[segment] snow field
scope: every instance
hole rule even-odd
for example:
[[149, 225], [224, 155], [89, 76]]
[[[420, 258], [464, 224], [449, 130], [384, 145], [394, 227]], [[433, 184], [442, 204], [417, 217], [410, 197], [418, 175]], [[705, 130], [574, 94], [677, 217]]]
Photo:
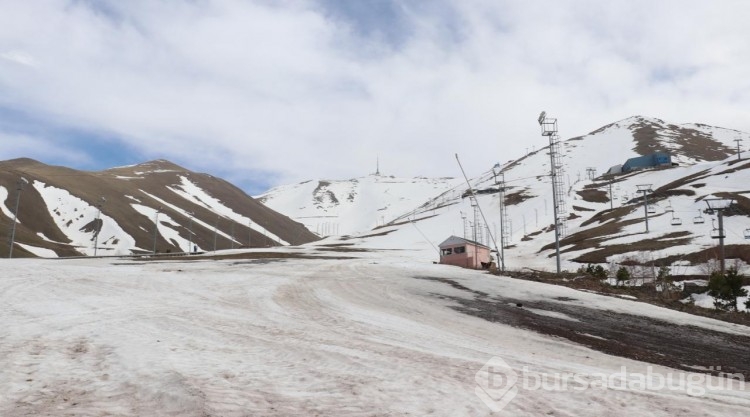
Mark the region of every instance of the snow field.
[[[633, 302], [547, 285], [493, 277], [473, 271], [409, 261], [407, 256], [368, 252], [355, 260], [267, 260], [128, 263], [94, 259], [68, 260], [1, 260], [4, 279], [0, 280], [0, 323], [4, 329], [0, 346], [0, 414], [4, 416], [61, 414], [90, 415], [271, 415], [282, 416], [339, 415], [361, 416], [386, 415], [493, 416], [475, 394], [475, 373], [493, 356], [499, 356], [519, 372], [525, 366], [540, 372], [617, 372], [622, 365], [633, 371], [644, 371], [646, 364], [599, 353], [564, 340], [487, 321], [455, 311], [446, 297], [465, 297], [471, 294], [439, 282], [414, 277], [446, 277], [474, 290], [526, 300], [567, 296], [590, 307], [634, 313]], [[692, 397], [681, 391], [654, 392], [596, 390], [579, 392], [522, 391], [503, 411], [510, 415], [671, 415], [700, 413], [744, 416], [750, 401], [750, 392], [735, 390]], [[734, 333], [747, 332], [745, 328], [639, 303], [637, 314]]]

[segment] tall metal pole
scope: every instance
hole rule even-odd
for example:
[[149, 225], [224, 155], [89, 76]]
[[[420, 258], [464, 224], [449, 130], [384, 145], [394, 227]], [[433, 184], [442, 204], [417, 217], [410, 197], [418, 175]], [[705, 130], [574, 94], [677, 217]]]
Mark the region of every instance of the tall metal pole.
[[[499, 203], [500, 229], [500, 239], [501, 243], [500, 248], [500, 257], [501, 271], [505, 273], [504, 250], [505, 243], [504, 228], [504, 192], [505, 188], [504, 173], [500, 172], [495, 172], [493, 167], [493, 173], [495, 177], [495, 182], [499, 187], [498, 191]], [[500, 175], [500, 179], [498, 182], [498, 175]], [[495, 167], [499, 169], [499, 164]]]
[[213, 251], [215, 252], [217, 249], [217, 234], [219, 218], [219, 215], [217, 214], [214, 231], [214, 240]]
[[738, 138], [734, 140], [737, 144], [737, 157], [738, 161], [741, 160], [740, 151], [740, 142], [743, 140], [740, 138]]
[[248, 224], [249, 231], [248, 232], [248, 248], [252, 247], [251, 246], [251, 241], [252, 225], [252, 221], [249, 221]]
[[613, 207], [613, 201], [612, 186], [612, 182], [610, 181], [608, 185], [609, 185], [609, 190], [610, 204], [610, 208], [612, 211]]
[[15, 207], [11, 233], [10, 239], [9, 252], [9, 259], [12, 258], [12, 254], [14, 245], [15, 235], [16, 226], [21, 194], [24, 188], [26, 183], [28, 182], [25, 178], [21, 177], [17, 183], [17, 199]]
[[190, 216], [189, 219], [189, 246], [187, 252], [188, 254], [192, 253], [193, 249], [192, 236], [192, 229], [193, 213], [186, 213]]
[[636, 186], [639, 193], [643, 193], [644, 201], [644, 213], [646, 232], [647, 233], [649, 232], [648, 219], [648, 202], [647, 197], [648, 193], [652, 192], [651, 184], [640, 184]]
[[[501, 244], [500, 248], [501, 258], [501, 270], [505, 273], [504, 250], [505, 243], [504, 228], [503, 222], [504, 216], [504, 201], [500, 201], [500, 210], [499, 208], [500, 216], [500, 234]], [[504, 194], [505, 193], [501, 192], [500, 197], [502, 199], [504, 198]]]
[[724, 275], [725, 273], [725, 253], [724, 242], [725, 234], [724, 236], [723, 217], [723, 210], [719, 208], [718, 213], [719, 236], [720, 254], [720, 262], [721, 274]]
[[98, 244], [98, 238], [102, 228], [103, 228], [103, 222], [102, 222], [101, 226], [99, 222], [100, 220], [102, 203], [107, 201], [104, 197], [101, 197], [101, 199], [97, 206], [96, 226], [97, 228], [95, 232], [94, 252], [94, 256], [97, 256]]
[[[561, 233], [560, 229], [564, 220], [560, 218], [560, 208], [564, 206], [564, 201], [560, 201], [564, 196], [564, 185], [558, 176], [556, 160], [558, 150], [557, 123], [556, 119], [546, 117], [546, 112], [542, 111], [538, 118], [538, 122], [542, 130], [541, 132], [542, 136], [549, 136], [550, 173], [553, 191], [553, 206], [554, 224], [555, 240], [556, 268], [558, 276], [561, 272], [560, 247], [560, 237]], [[568, 179], [569, 184], [571, 179]]]
[[153, 253], [155, 256], [156, 252], [156, 244], [158, 228], [158, 218], [160, 211], [162, 208], [161, 206], [156, 210], [154, 223], [153, 244]]
[[[455, 154], [456, 159], [469, 190], [471, 194], [475, 201], [477, 201], [475, 192], [471, 186], [469, 181], [461, 164], [458, 154]], [[481, 206], [477, 206], [483, 220], [486, 226], [488, 224], [481, 208]], [[495, 247], [495, 251], [499, 254], [495, 239], [491, 234], [490, 239]]]
[[725, 275], [725, 254], [724, 241], [725, 237], [723, 221], [723, 212], [731, 208], [734, 203], [734, 199], [718, 198], [708, 198], [704, 200], [709, 208], [708, 213], [711, 214], [717, 212], [719, 230], [719, 236], [717, 237], [712, 236], [712, 238], [718, 238], [720, 247], [720, 262], [721, 274]]
[[554, 224], [555, 240], [556, 262], [557, 275], [561, 273], [560, 249], [559, 239], [560, 241], [558, 210], [558, 193], [554, 190], [556, 177], [556, 171], [554, 157], [554, 152], [552, 149], [552, 137], [550, 134], [550, 144], [551, 178], [553, 185], [553, 206]]

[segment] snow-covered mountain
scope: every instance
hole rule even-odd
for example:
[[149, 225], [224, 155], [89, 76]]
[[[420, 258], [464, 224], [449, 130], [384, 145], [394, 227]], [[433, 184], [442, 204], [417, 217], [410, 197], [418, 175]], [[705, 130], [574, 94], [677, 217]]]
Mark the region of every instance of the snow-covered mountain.
[[[727, 257], [750, 261], [750, 246], [746, 245], [745, 230], [750, 229], [749, 212], [750, 151], [742, 153], [743, 161], [737, 161], [735, 138], [750, 142], [750, 135], [738, 131], [696, 124], [674, 125], [657, 119], [635, 116], [603, 127], [583, 136], [572, 138], [562, 142], [567, 221], [567, 236], [560, 242], [564, 269], [576, 269], [580, 263], [603, 263], [628, 257], [649, 257], [654, 261], [696, 263], [715, 257], [716, 240], [712, 238], [712, 216], [705, 212], [707, 197], [730, 197], [736, 199], [735, 210], [725, 218]], [[492, 168], [488, 169], [471, 180], [490, 228], [471, 228], [475, 218], [466, 184], [461, 184], [433, 197], [428, 203], [413, 207], [374, 232], [361, 233], [362, 238], [347, 241], [368, 247], [385, 248], [420, 248], [427, 258], [437, 258], [436, 245], [451, 235], [474, 237], [493, 246], [491, 235], [500, 247], [500, 224], [498, 190]], [[504, 175], [506, 187], [505, 204], [507, 214], [505, 260], [509, 266], [551, 269], [554, 265], [554, 238], [549, 146], [497, 166]], [[609, 176], [602, 176], [611, 166], [622, 164], [629, 158], [651, 153], [658, 150], [669, 152], [677, 166]], [[636, 186], [651, 183], [649, 233], [645, 233], [644, 208]], [[485, 224], [477, 213], [477, 224]], [[283, 207], [275, 206], [281, 212], [286, 212]]]
[[458, 182], [453, 178], [398, 178], [391, 176], [372, 175], [349, 180], [314, 180], [274, 188], [256, 198], [265, 205], [302, 223], [310, 230], [321, 236], [344, 235], [371, 230], [375, 227], [384, 225], [405, 212], [427, 202], [435, 196], [455, 186]]
[[[115, 168], [99, 172], [87, 172], [51, 166], [27, 158], [0, 162], [0, 228], [11, 231], [16, 202], [19, 201], [13, 257], [33, 255], [47, 257], [87, 255], [115, 255], [149, 252], [182, 252], [190, 250], [209, 250], [237, 247], [299, 244], [316, 240], [316, 236], [299, 224], [259, 203], [232, 184], [206, 174], [195, 173], [164, 160], [158, 160], [132, 166]], [[9, 251], [8, 240], [0, 241], [0, 256], [7, 256]], [[22, 177], [27, 181], [18, 201], [17, 183]]]

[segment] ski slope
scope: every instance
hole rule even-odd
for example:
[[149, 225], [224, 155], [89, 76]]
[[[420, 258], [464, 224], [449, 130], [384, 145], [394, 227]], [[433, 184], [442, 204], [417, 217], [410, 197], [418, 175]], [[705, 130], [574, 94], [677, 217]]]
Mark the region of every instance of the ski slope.
[[[672, 327], [691, 325], [694, 333], [747, 337], [747, 328], [621, 299], [416, 261], [410, 252], [358, 253], [359, 259], [268, 259], [216, 261], [126, 262], [101, 259], [57, 260], [1, 260], [4, 279], [0, 280], [0, 324], [4, 330], [0, 350], [0, 416], [50, 415], [297, 416], [328, 415], [355, 416], [391, 415], [478, 416], [498, 415], [475, 393], [482, 388], [481, 370], [493, 358], [501, 358], [518, 375], [568, 373], [613, 375], [625, 367], [630, 372], [668, 374], [677, 370], [600, 352], [564, 339], [467, 314], [454, 308], [480, 291], [488, 297], [512, 297], [527, 304], [544, 301], [569, 309], [592, 309], [603, 318], [610, 312], [637, 314]], [[558, 392], [527, 389], [519, 384], [517, 394], [499, 415], [654, 416], [693, 415], [745, 416], [750, 405], [750, 390], [738, 386], [691, 395], [686, 384], [658, 391], [631, 389], [594, 389]], [[541, 306], [525, 313], [543, 320], [575, 326], [586, 323]], [[303, 254], [332, 254], [310, 247]], [[713, 387], [723, 382], [711, 376]], [[699, 368], [706, 363], [685, 363]]]

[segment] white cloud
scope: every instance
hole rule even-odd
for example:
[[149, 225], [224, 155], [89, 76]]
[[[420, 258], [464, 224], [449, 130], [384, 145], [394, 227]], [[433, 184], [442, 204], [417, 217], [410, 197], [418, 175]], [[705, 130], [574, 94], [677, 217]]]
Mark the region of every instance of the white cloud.
[[[425, 3], [404, 1], [398, 9], [404, 14], [396, 27], [383, 20], [382, 31], [409, 29], [399, 36], [381, 36], [356, 30], [357, 19], [347, 22], [313, 2], [250, 2], [237, 0], [96, 2], [52, 0], [29, 2], [0, 1], [0, 94], [0, 104], [80, 129], [112, 132], [145, 154], [182, 160], [192, 169], [232, 171], [232, 178], [265, 170], [279, 183], [313, 177], [351, 177], [374, 171], [375, 154], [379, 154], [384, 172], [400, 175], [458, 175], [453, 156], [456, 151], [474, 174], [544, 143], [535, 120], [541, 109], [559, 118], [562, 137], [581, 135], [602, 125], [637, 113], [677, 122], [701, 122], [750, 131], [749, 30], [742, 20], [750, 11], [750, 4], [739, 2], [552, 1], [544, 2], [488, 1]], [[10, 57], [33, 57], [33, 69]]]

